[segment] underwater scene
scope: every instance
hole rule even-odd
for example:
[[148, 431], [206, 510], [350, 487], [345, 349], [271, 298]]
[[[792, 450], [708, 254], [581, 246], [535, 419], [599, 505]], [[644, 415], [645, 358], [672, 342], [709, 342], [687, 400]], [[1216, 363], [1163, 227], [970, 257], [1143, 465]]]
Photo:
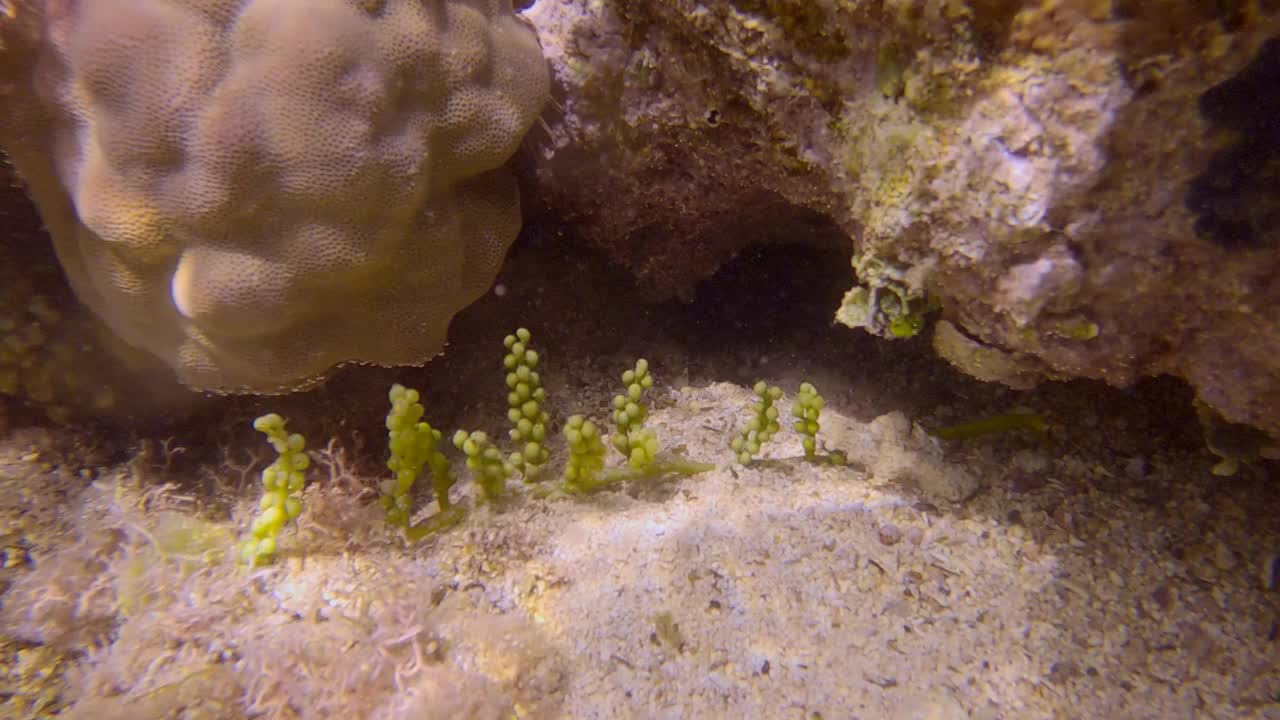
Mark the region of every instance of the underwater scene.
[[0, 719], [298, 719], [1194, 720], [1280, 717], [1280, 2], [1243, 0], [0, 0]]

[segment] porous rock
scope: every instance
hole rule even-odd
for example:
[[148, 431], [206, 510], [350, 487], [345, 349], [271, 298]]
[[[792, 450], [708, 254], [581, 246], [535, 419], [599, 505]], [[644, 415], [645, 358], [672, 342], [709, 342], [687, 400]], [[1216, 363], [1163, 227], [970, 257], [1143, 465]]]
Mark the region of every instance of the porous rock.
[[[539, 160], [540, 194], [581, 233], [661, 294], [681, 294], [749, 243], [829, 241], [834, 227], [858, 268], [893, 268], [901, 298], [929, 297], [941, 306], [953, 347], [988, 347], [1005, 360], [1017, 387], [1056, 377], [1089, 377], [1126, 387], [1145, 375], [1172, 374], [1186, 379], [1224, 418], [1280, 435], [1280, 215], [1276, 189], [1280, 166], [1280, 6], [1273, 2], [1230, 5], [1178, 0], [1156, 4], [1090, 0], [894, 0], [560, 1], [540, 0], [528, 11], [551, 60], [563, 112], [552, 118]], [[883, 282], [850, 272], [850, 285]]]

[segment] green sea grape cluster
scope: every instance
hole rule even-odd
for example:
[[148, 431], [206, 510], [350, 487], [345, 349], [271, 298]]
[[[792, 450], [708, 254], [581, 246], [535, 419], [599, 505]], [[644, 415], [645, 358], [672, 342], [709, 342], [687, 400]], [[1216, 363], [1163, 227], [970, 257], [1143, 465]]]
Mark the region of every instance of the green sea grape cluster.
[[466, 455], [466, 465], [473, 475], [484, 499], [488, 501], [496, 501], [505, 494], [506, 481], [515, 473], [516, 469], [513, 465], [490, 440], [487, 434], [481, 431], [468, 432], [463, 430], [457, 430], [453, 437], [453, 444]]
[[622, 482], [670, 474], [688, 476], [714, 469], [714, 465], [694, 462], [677, 457], [661, 457], [657, 433], [643, 424], [648, 416], [648, 408], [644, 401], [645, 392], [655, 384], [646, 359], [636, 360], [634, 368], [625, 371], [621, 377], [625, 392], [614, 397], [612, 411], [615, 431], [611, 436], [611, 444], [626, 458], [626, 466], [606, 468], [606, 447], [596, 425], [579, 414], [571, 417], [563, 430], [570, 452], [563, 479], [563, 490], [571, 494], [589, 493]]
[[458, 430], [453, 437], [453, 444], [466, 455], [466, 466], [470, 469], [485, 500], [493, 502], [505, 494], [507, 480], [517, 472], [522, 472], [527, 482], [536, 479], [537, 471], [547, 462], [549, 455], [544, 445], [550, 417], [543, 407], [547, 396], [537, 369], [540, 359], [538, 353], [531, 348], [532, 333], [526, 328], [521, 327], [503, 339], [505, 351], [503, 362], [507, 387], [508, 419], [512, 425], [507, 434], [517, 448], [506, 457], [485, 432]]
[[[779, 412], [775, 404], [783, 396], [780, 388], [758, 380], [753, 389], [758, 401], [753, 406], [751, 418], [732, 440], [730, 445], [740, 463], [748, 464], [759, 455], [764, 445], [780, 431]], [[812, 383], [802, 382], [791, 411], [795, 420], [791, 426], [801, 436], [806, 460], [812, 462], [820, 461], [840, 465], [845, 464], [847, 458], [841, 453], [820, 454], [817, 436], [820, 426], [820, 414], [826, 403]]]
[[638, 470], [651, 465], [656, 458], [659, 448], [656, 432], [643, 426], [649, 411], [643, 400], [644, 394], [653, 384], [653, 378], [649, 373], [648, 361], [642, 358], [637, 360], [634, 369], [623, 372], [622, 381], [625, 389], [624, 394], [616, 395], [613, 401], [613, 418], [617, 432], [612, 437], [613, 446], [627, 459], [629, 466]]
[[547, 462], [549, 455], [543, 444], [550, 419], [543, 407], [546, 397], [537, 370], [539, 355], [530, 347], [531, 332], [523, 327], [503, 340], [507, 351], [503, 363], [507, 371], [506, 382], [508, 389], [508, 417], [512, 425], [509, 435], [518, 448], [510, 457], [511, 464], [526, 474], [526, 479]]
[[[644, 395], [655, 384], [647, 360], [642, 358], [621, 375], [624, 391], [614, 397], [611, 410], [614, 431], [607, 440], [597, 424], [580, 413], [567, 418], [562, 432], [569, 453], [559, 491], [574, 494], [591, 492], [622, 482], [664, 475], [693, 475], [716, 467], [661, 452], [657, 433], [644, 425], [650, 413]], [[419, 391], [396, 383], [387, 394], [391, 405], [386, 420], [392, 477], [383, 482], [380, 501], [390, 525], [403, 528], [410, 542], [455, 525], [464, 517], [464, 509], [450, 501], [449, 493], [456, 480], [440, 447], [443, 434], [424, 420], [425, 411]], [[516, 449], [506, 456], [484, 431], [457, 430], [450, 439], [463, 454], [482, 499], [490, 503], [505, 496], [507, 481], [519, 470], [529, 481], [550, 457], [544, 444], [550, 418], [544, 407], [547, 396], [538, 373], [539, 354], [530, 347], [532, 335], [525, 327], [504, 338], [509, 434]], [[253, 566], [268, 561], [276, 551], [277, 537], [283, 525], [301, 512], [301, 491], [309, 464], [302, 435], [287, 433], [281, 416], [273, 414], [256, 419], [254, 427], [266, 434], [280, 456], [263, 473], [264, 493], [260, 511], [239, 551], [242, 559]], [[780, 431], [778, 400], [783, 396], [780, 388], [759, 380], [752, 389], [757, 398], [751, 419], [730, 443], [737, 459], [745, 464], [760, 454], [762, 447]], [[804, 382], [793, 407], [794, 429], [802, 435], [806, 459], [844, 463], [842, 454], [818, 454], [819, 415], [825, 403], [812, 384]], [[439, 511], [413, 526], [412, 488], [425, 469], [429, 470]], [[606, 458], [610, 444], [625, 457], [625, 464], [608, 468]], [[543, 485], [541, 495], [556, 491], [555, 487]]]
[[249, 536], [239, 544], [238, 553], [241, 561], [251, 566], [268, 563], [277, 551], [279, 534], [285, 523], [297, 517], [302, 509], [301, 493], [305, 483], [305, 473], [310, 465], [310, 459], [305, 452], [305, 439], [300, 433], [287, 433], [285, 420], [279, 414], [271, 413], [254, 419], [254, 428], [265, 435], [278, 455], [275, 461], [263, 471], [261, 477], [264, 488], [257, 515], [251, 523]]
[[570, 454], [564, 473], [564, 483], [571, 492], [584, 492], [593, 489], [595, 482], [605, 467], [607, 450], [595, 423], [580, 415], [573, 415], [566, 422], [563, 432]]
[[803, 436], [802, 443], [806, 457], [811, 459], [817, 456], [817, 433], [820, 428], [819, 417], [821, 409], [825, 406], [825, 401], [812, 384], [807, 382], [802, 382], [791, 414], [797, 419], [793, 426], [795, 430]]
[[744, 428], [732, 440], [730, 445], [740, 463], [747, 464], [761, 452], [762, 447], [781, 429], [778, 421], [779, 411], [773, 404], [782, 397], [782, 390], [777, 386], [770, 386], [762, 380], [754, 384], [753, 391], [758, 399], [753, 408], [753, 415]]
[[390, 524], [407, 528], [413, 513], [411, 489], [425, 466], [430, 467], [436, 499], [442, 512], [451, 509], [448, 493], [454, 481], [448, 460], [438, 448], [442, 434], [423, 419], [424, 411], [419, 392], [396, 383], [389, 392], [390, 408], [386, 420], [391, 458], [386, 462], [394, 477], [384, 481], [380, 501]]
[[813, 461], [823, 460], [842, 466], [847, 461], [843, 453], [835, 452], [825, 455], [819, 455], [817, 436], [820, 426], [820, 414], [825, 405], [825, 400], [811, 383], [803, 381], [792, 409], [792, 416], [796, 418], [793, 427], [796, 432], [802, 435], [802, 443], [805, 453], [806, 460]]

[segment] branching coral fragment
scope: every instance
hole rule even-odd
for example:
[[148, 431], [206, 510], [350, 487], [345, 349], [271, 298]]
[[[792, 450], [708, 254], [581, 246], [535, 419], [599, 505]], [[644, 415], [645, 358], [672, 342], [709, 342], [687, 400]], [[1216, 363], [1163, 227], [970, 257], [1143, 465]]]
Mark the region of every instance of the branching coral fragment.
[[904, 339], [916, 336], [924, 328], [924, 315], [932, 308], [921, 291], [914, 289], [908, 281], [906, 271], [874, 258], [854, 259], [853, 265], [861, 283], [845, 294], [835, 317], [837, 321], [850, 327], [860, 327], [873, 334], [891, 338]]

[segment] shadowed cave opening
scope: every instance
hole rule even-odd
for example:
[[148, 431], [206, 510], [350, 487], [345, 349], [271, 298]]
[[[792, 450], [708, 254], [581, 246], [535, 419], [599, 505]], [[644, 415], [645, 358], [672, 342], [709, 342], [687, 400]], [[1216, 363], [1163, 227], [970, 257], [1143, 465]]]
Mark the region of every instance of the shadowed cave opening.
[[[816, 383], [833, 405], [864, 421], [897, 409], [931, 429], [1020, 408], [1046, 413], [1063, 432], [1115, 423], [1142, 429], [1142, 433], [1101, 433], [1087, 443], [1109, 443], [1127, 451], [1156, 451], [1159, 447], [1204, 448], [1187, 384], [1173, 378], [1151, 378], [1123, 391], [1095, 381], [1048, 382], [1028, 392], [973, 380], [933, 354], [930, 329], [909, 340], [886, 340], [835, 323], [832, 316], [854, 279], [848, 253], [830, 244], [773, 243], [746, 247], [693, 289], [686, 299], [654, 303], [629, 275], [574, 239], [572, 229], [532, 223], [521, 236], [498, 280], [501, 291], [489, 293], [454, 319], [447, 351], [420, 368], [345, 367], [317, 390], [282, 396], [207, 397], [196, 410], [157, 417], [81, 424], [112, 457], [123, 458], [144, 442], [180, 437], [187, 450], [181, 462], [200, 463], [230, 443], [256, 441], [245, 419], [270, 410], [306, 419], [315, 435], [353, 437], [370, 455], [369, 470], [379, 473], [386, 442], [380, 431], [387, 387], [394, 381], [421, 388], [430, 399], [432, 422], [446, 428], [496, 422], [505, 414], [498, 364], [502, 337], [519, 326], [529, 326], [545, 359], [544, 373], [570, 392], [591, 385], [608, 394], [627, 357], [649, 357], [659, 381], [673, 385], [728, 381], [747, 386], [762, 378], [792, 391], [802, 378]], [[38, 413], [9, 397], [11, 425], [34, 426], [46, 424]], [[600, 412], [600, 408], [575, 408], [566, 403], [557, 412]]]
[[669, 336], [697, 360], [695, 372], [749, 386], [758, 379], [810, 377], [820, 388], [825, 382], [838, 406], [864, 420], [898, 409], [934, 430], [944, 425], [1022, 409], [1051, 415], [1064, 434], [1115, 425], [1142, 429], [1141, 433], [1124, 432], [1071, 442], [1103, 445], [1127, 452], [1155, 452], [1160, 446], [1190, 451], [1204, 446], [1192, 403], [1193, 393], [1184, 381], [1170, 377], [1147, 378], [1124, 390], [1091, 380], [1048, 382], [1026, 392], [970, 378], [932, 352], [932, 316], [925, 331], [910, 340], [887, 340], [836, 323], [832, 316], [854, 279], [848, 253], [811, 245], [774, 244], [748, 247], [697, 286], [690, 303], [665, 303], [661, 311], [670, 315]]
[[1197, 216], [1195, 230], [1200, 237], [1228, 250], [1275, 248], [1280, 244], [1280, 164], [1280, 38], [1272, 38], [1263, 45], [1250, 64], [1230, 79], [1211, 88], [1202, 95], [1199, 102], [1201, 115], [1210, 123], [1211, 132], [1220, 137], [1222, 147], [1212, 157], [1203, 173], [1191, 182], [1185, 198], [1186, 207]]

